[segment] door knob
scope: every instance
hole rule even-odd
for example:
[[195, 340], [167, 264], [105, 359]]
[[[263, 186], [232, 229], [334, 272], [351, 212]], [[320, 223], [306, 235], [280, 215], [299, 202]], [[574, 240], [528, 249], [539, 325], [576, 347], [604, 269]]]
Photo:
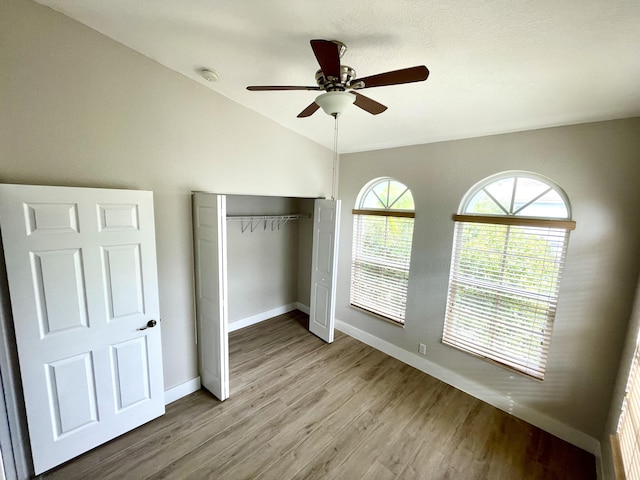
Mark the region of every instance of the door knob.
[[148, 328], [152, 328], [156, 326], [157, 323], [156, 320], [149, 320], [146, 325], [146, 326], [140, 328], [137, 330], [144, 330]]

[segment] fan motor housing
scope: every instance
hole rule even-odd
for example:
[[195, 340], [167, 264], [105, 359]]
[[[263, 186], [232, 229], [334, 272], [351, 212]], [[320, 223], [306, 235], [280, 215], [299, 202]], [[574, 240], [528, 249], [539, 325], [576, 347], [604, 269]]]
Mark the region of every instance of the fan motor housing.
[[324, 74], [321, 69], [316, 72], [315, 78], [318, 85], [321, 89], [328, 92], [331, 91], [343, 91], [348, 87], [350, 82], [355, 78], [356, 74], [354, 69], [345, 65], [340, 65], [340, 77], [336, 78], [331, 76], [327, 77]]

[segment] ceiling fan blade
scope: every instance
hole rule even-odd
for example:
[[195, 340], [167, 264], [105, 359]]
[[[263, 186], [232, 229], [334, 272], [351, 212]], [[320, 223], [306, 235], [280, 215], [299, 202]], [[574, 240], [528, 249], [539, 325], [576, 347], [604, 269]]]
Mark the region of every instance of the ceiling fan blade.
[[358, 93], [352, 90], [351, 93], [356, 96], [355, 105], [373, 115], [379, 114], [387, 110], [386, 106], [368, 97]]
[[246, 90], [253, 91], [273, 91], [296, 90], [309, 90], [318, 91], [321, 89], [316, 86], [256, 86], [248, 86]]
[[422, 65], [383, 73], [354, 80], [350, 83], [355, 84], [362, 82], [365, 86], [359, 87], [355, 86], [354, 88], [367, 88], [391, 85], [424, 81], [429, 77], [429, 71], [426, 66]]
[[314, 113], [320, 108], [319, 105], [314, 102], [313, 102], [301, 112], [297, 115], [297, 118], [302, 118], [311, 116]]
[[311, 47], [325, 77], [332, 77], [339, 78], [340, 74], [340, 47], [334, 42], [326, 40], [315, 39], [310, 41]]

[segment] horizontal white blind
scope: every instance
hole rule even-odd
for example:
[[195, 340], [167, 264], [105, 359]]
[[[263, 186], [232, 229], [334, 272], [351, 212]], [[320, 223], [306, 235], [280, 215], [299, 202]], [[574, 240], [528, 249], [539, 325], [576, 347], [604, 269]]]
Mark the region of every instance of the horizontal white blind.
[[566, 229], [462, 222], [456, 222], [453, 257], [451, 269], [443, 342], [473, 354], [487, 358], [538, 379], [543, 379], [557, 303], [559, 284], [566, 252], [568, 237]]
[[414, 218], [370, 215], [354, 215], [354, 226], [352, 267], [351, 304], [397, 322], [404, 324], [413, 227]]
[[639, 443], [640, 431], [640, 379], [638, 373], [638, 365], [640, 361], [640, 349], [637, 345], [630, 372], [621, 414], [617, 430], [618, 441], [626, 478], [630, 480], [635, 479], [640, 479], [640, 447]]

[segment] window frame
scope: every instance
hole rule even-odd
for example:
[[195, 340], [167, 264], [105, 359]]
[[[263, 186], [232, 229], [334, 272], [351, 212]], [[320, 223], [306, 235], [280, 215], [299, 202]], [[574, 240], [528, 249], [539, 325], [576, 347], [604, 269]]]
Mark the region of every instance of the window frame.
[[[442, 343], [534, 379], [543, 381], [545, 372], [559, 292], [559, 286], [566, 255], [570, 231], [575, 228], [575, 222], [571, 218], [571, 207], [566, 193], [550, 179], [534, 173], [521, 171], [507, 171], [483, 179], [468, 190], [461, 201], [457, 214], [453, 215], [455, 229], [446, 307], [442, 338]], [[474, 232], [465, 232], [465, 226], [474, 224], [487, 224], [486, 232], [482, 233], [482, 227], [475, 227], [481, 235], [498, 234], [505, 227], [504, 244], [499, 244], [503, 254], [495, 253], [501, 265], [515, 257], [508, 249], [518, 242], [511, 240], [511, 230], [525, 238], [542, 238], [556, 241], [555, 248], [560, 250], [560, 260], [552, 263], [554, 269], [543, 267], [521, 274], [523, 284], [504, 291], [505, 285], [512, 286], [514, 279], [502, 270], [497, 269], [489, 270], [494, 276], [491, 282], [484, 281], [479, 262], [466, 263], [464, 242], [469, 241]], [[528, 302], [527, 281], [535, 273], [543, 274], [550, 270], [553, 280], [548, 292], [548, 303], [538, 299], [539, 305], [547, 305], [547, 309], [523, 310], [517, 312], [523, 319], [522, 324], [512, 323], [516, 317], [508, 316], [503, 309], [507, 295], [516, 303]], [[566, 217], [520, 215], [522, 211], [546, 195], [550, 191], [555, 192], [564, 204]], [[532, 179], [549, 187], [520, 207], [515, 204], [519, 178]], [[466, 211], [471, 207], [471, 202], [483, 191], [501, 208], [503, 214], [486, 214]], [[504, 208], [486, 189], [504, 179], [514, 179], [508, 208]], [[540, 347], [530, 347], [524, 358], [519, 352], [523, 348], [519, 344], [532, 328], [542, 328]], [[496, 305], [488, 311], [476, 304], [478, 298]], [[474, 299], [465, 298], [460, 288], [474, 291], [470, 295], [481, 295]], [[505, 353], [499, 350], [504, 343], [511, 349]], [[477, 338], [467, 339], [468, 332], [476, 332]], [[482, 331], [489, 332], [488, 338], [480, 339]], [[476, 267], [478, 271], [474, 273], [469, 267]], [[504, 333], [506, 328], [516, 333]], [[529, 340], [536, 345], [538, 340]]]
[[[635, 347], [629, 368], [626, 381], [623, 400], [619, 412], [615, 433], [610, 437], [616, 473], [616, 478], [627, 478], [628, 474], [637, 475], [640, 471], [640, 331], [636, 336]], [[634, 313], [639, 308], [640, 304], [637, 299]]]
[[[392, 177], [379, 177], [370, 181], [360, 190], [353, 211], [353, 235], [349, 302], [351, 307], [397, 326], [404, 327], [406, 318], [406, 310], [415, 213], [415, 205], [412, 191], [407, 185]], [[410, 229], [409, 239], [403, 236], [403, 258], [400, 266], [396, 263], [392, 264], [389, 257], [377, 257], [378, 262], [370, 262], [365, 259], [372, 256], [364, 253], [366, 247], [358, 242], [362, 242], [363, 229], [368, 227], [361, 222], [384, 222], [384, 231], [389, 232], [391, 218], [397, 218], [402, 222], [411, 222], [409, 226], [405, 223], [401, 228]], [[384, 282], [389, 280], [388, 274], [379, 273], [372, 282], [380, 279], [380, 284], [373, 285], [364, 280], [367, 276], [363, 274], [359, 266], [368, 264], [375, 268], [393, 270], [405, 272], [406, 278], [405, 282], [397, 281], [389, 284], [398, 289], [402, 299], [398, 302], [391, 301], [387, 303], [380, 301], [383, 295], [378, 296], [377, 302], [373, 300], [363, 301], [363, 292], [365, 287], [372, 288], [383, 288], [379, 285]], [[391, 181], [402, 187], [402, 192], [391, 200], [387, 195], [386, 200], [381, 199], [377, 194], [374, 189], [385, 182], [389, 182], [388, 193], [391, 189]], [[414, 209], [395, 208], [396, 203], [408, 193]], [[384, 207], [373, 207], [364, 205], [372, 191]], [[397, 314], [389, 313], [394, 309], [398, 313], [401, 306], [401, 312]], [[372, 224], [367, 228], [373, 228]]]

